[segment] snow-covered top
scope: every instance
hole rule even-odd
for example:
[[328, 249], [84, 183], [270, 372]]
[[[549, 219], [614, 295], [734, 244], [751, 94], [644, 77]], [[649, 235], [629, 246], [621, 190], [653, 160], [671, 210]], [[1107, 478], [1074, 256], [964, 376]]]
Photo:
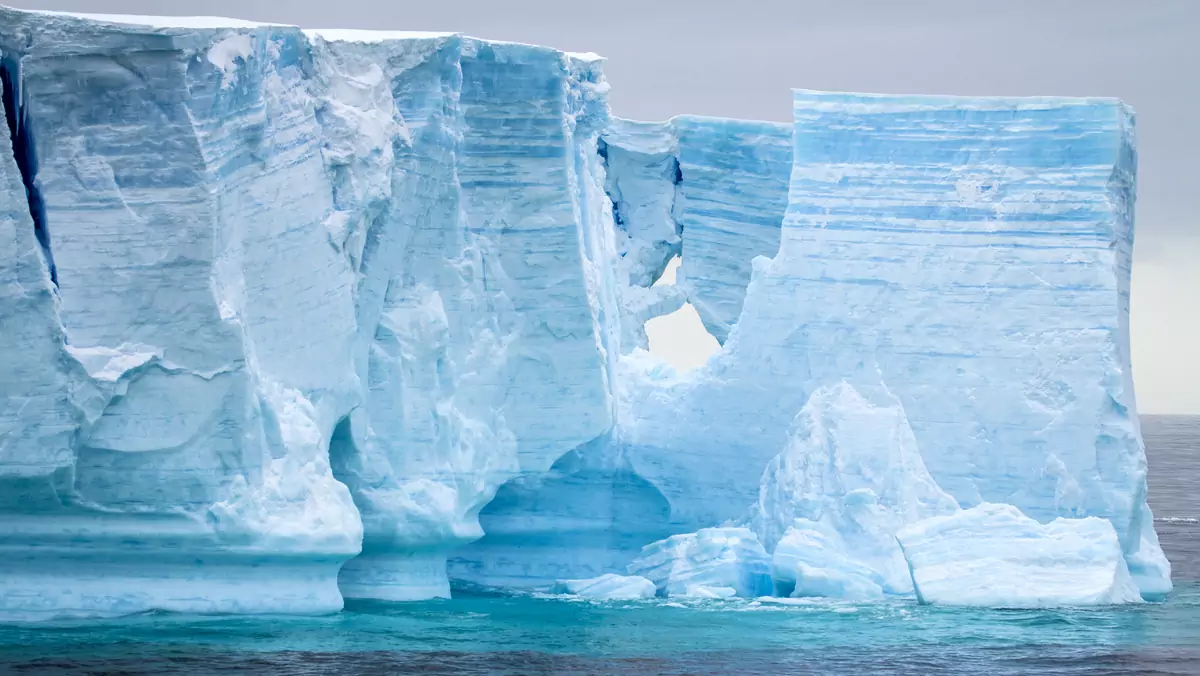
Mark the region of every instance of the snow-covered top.
[[349, 42], [369, 44], [379, 43], [391, 40], [405, 40], [430, 39], [455, 36], [460, 34], [453, 32], [421, 31], [391, 31], [356, 29], [304, 29], [303, 31], [309, 38], [318, 37], [329, 42]]
[[257, 22], [231, 18], [202, 16], [156, 16], [79, 13], [42, 10], [32, 10], [4, 8], [26, 13], [68, 18], [75, 18], [106, 23], [148, 26], [159, 28], [202, 29], [235, 28], [253, 28], [265, 26], [287, 26], [288, 24]]
[[1124, 105], [1119, 99], [1111, 97], [1014, 96], [901, 95], [793, 89], [796, 104], [808, 109], [822, 111], [839, 109], [850, 110], [863, 114], [880, 114], [910, 112], [950, 108], [966, 110], [1034, 110], [1076, 106], [1120, 106]]
[[591, 52], [567, 52], [551, 47], [522, 42], [473, 37], [452, 31], [413, 31], [329, 28], [303, 29], [291, 24], [251, 21], [231, 18], [204, 16], [159, 16], [68, 12], [45, 10], [30, 10], [0, 5], [1, 12], [87, 21], [120, 26], [136, 26], [156, 29], [179, 30], [250, 29], [264, 27], [284, 27], [300, 30], [310, 39], [318, 37], [327, 42], [340, 42], [366, 44], [379, 44], [391, 41], [427, 40], [457, 36], [487, 45], [525, 47], [563, 54], [570, 58], [585, 62], [603, 61], [604, 57]]
[[606, 58], [593, 52], [564, 52], [569, 57], [581, 61], [588, 62], [605, 61]]

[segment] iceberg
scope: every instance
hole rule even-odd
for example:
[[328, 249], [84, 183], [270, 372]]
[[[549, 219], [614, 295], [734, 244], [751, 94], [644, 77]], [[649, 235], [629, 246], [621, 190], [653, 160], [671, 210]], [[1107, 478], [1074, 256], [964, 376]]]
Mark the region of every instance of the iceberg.
[[702, 529], [694, 533], [680, 534], [644, 546], [640, 556], [628, 565], [628, 573], [650, 579], [663, 596], [695, 596], [705, 598], [721, 598], [729, 596], [754, 597], [767, 595], [771, 592], [769, 558], [753, 532], [746, 528], [723, 527]]
[[[1160, 598], [1172, 585], [1146, 500], [1145, 463], [1129, 361], [1128, 314], [1136, 162], [1132, 111], [1115, 99], [911, 97], [795, 91], [792, 124], [681, 116], [665, 122], [633, 122], [612, 116], [601, 57], [450, 33], [325, 30], [225, 19], [81, 15], [0, 8], [0, 77], [7, 134], [0, 134], [0, 515], [0, 621], [106, 616], [160, 609], [187, 612], [336, 612], [346, 596], [396, 601], [449, 596], [451, 579], [502, 588], [550, 586], [634, 573], [672, 596], [908, 594], [913, 583], [895, 534], [983, 503], [1008, 504], [1044, 527], [1059, 518], [1104, 520], [1114, 531], [1123, 563], [1143, 598]], [[723, 346], [703, 367], [678, 373], [646, 351], [645, 322], [688, 302]], [[674, 257], [681, 260], [676, 284], [656, 283]]]
[[903, 528], [897, 536], [911, 571], [917, 598], [927, 604], [1005, 607], [1041, 607], [1097, 605], [1141, 602], [1141, 595], [1130, 573], [1116, 532], [1109, 520], [1093, 517], [1079, 519], [1059, 518], [1045, 525], [1029, 518], [1011, 505], [983, 504], [952, 515], [931, 518]]
[[630, 600], [655, 597], [656, 588], [653, 582], [643, 577], [635, 576], [624, 576], [613, 574], [606, 574], [595, 578], [576, 580], [559, 580], [551, 588], [551, 593], [569, 594], [585, 598], [600, 600]]
[[793, 419], [816, 391], [844, 381], [862, 393], [883, 384], [900, 403], [926, 471], [937, 487], [965, 508], [985, 502], [1011, 504], [1042, 524], [1058, 517], [1100, 517], [1112, 522], [1138, 588], [1150, 599], [1170, 590], [1169, 565], [1161, 555], [1146, 502], [1146, 472], [1129, 360], [1128, 314], [1135, 162], [1132, 111], [1114, 99], [921, 97], [810, 92], [796, 91], [793, 166], [779, 250], [773, 259], [756, 258], [741, 314], [722, 350], [701, 367], [683, 374], [664, 369], [648, 355], [631, 354], [620, 363], [617, 435], [634, 471], [660, 490], [670, 505], [672, 527], [682, 532], [739, 519], [758, 496], [763, 468], [786, 443]]

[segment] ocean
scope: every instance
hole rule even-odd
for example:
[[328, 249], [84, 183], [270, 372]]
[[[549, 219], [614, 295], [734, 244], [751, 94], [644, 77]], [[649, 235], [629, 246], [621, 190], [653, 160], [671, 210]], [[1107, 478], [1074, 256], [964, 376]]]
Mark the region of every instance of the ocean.
[[1025, 611], [933, 608], [906, 601], [866, 604], [796, 599], [771, 603], [748, 600], [679, 602], [663, 600], [599, 603], [540, 596], [500, 596], [460, 591], [453, 600], [402, 604], [350, 602], [341, 614], [319, 617], [223, 617], [151, 613], [110, 621], [0, 627], [0, 673], [167, 674], [253, 673], [258, 674], [780, 674], [896, 673], [901, 674], [1200, 674], [1200, 416], [1143, 416], [1150, 473], [1150, 498], [1160, 539], [1172, 564], [1176, 590], [1165, 603], [1110, 608]]

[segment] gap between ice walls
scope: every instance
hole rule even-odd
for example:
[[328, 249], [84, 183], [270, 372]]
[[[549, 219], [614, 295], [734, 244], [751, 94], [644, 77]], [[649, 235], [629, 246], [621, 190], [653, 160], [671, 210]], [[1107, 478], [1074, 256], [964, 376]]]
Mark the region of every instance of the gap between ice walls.
[[[1098, 515], [1112, 525], [1121, 565], [1149, 599], [1171, 588], [1145, 500], [1145, 468], [1128, 361], [1128, 291], [1135, 173], [1131, 113], [1116, 100], [884, 97], [796, 92], [796, 125], [682, 117], [660, 125], [611, 119], [599, 57], [449, 34], [318, 31], [221, 19], [79, 16], [0, 9], [0, 59], [8, 134], [0, 134], [0, 271], [0, 433], [0, 620], [116, 615], [156, 608], [192, 612], [322, 612], [340, 609], [343, 597], [401, 600], [449, 595], [449, 577], [484, 586], [545, 587], [558, 580], [650, 569], [643, 545], [720, 524], [749, 528], [647, 547], [647, 555], [693, 561], [706, 546], [740, 574], [774, 554], [775, 586], [820, 594], [805, 582], [865, 570], [849, 588], [911, 595], [917, 574], [895, 540], [902, 529], [925, 524], [905, 550], [928, 551], [930, 521], [981, 503], [1010, 503], [1038, 521]], [[704, 367], [679, 375], [645, 352], [644, 322], [688, 301], [724, 346]], [[651, 286], [674, 255], [683, 259], [677, 286]], [[805, 536], [824, 563], [789, 560]], [[647, 571], [663, 594], [689, 586]]]

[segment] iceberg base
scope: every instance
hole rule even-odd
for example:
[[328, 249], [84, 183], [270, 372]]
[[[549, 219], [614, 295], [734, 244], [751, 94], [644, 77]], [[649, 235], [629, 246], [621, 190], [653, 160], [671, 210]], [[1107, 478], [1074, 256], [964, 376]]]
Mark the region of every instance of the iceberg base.
[[411, 601], [450, 597], [450, 588], [447, 572], [447, 558], [444, 552], [430, 554], [363, 554], [349, 561], [342, 567], [338, 582], [342, 594], [347, 598], [392, 601]]
[[0, 563], [0, 616], [4, 621], [25, 622], [116, 617], [154, 610], [193, 613], [317, 614], [339, 612], [344, 604], [337, 585], [338, 571], [344, 557], [317, 561], [276, 559], [241, 559], [158, 562], [151, 560], [59, 560], [45, 559]]

